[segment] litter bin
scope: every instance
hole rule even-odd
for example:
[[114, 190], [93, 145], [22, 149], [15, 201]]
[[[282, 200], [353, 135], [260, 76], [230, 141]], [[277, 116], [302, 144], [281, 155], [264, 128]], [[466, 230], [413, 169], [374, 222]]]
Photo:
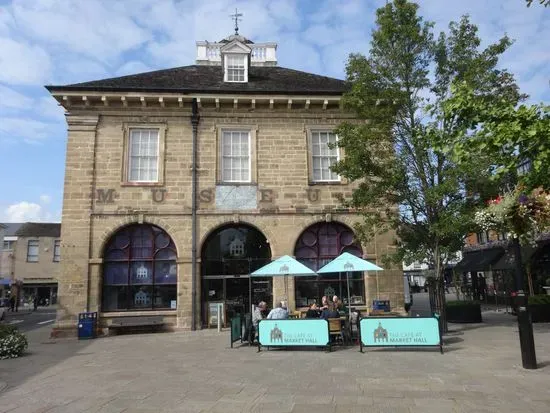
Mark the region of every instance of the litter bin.
[[86, 313], [79, 313], [78, 328], [78, 340], [87, 339], [92, 339], [96, 338], [97, 326], [97, 320], [98, 312], [90, 312]]
[[373, 310], [377, 311], [390, 312], [390, 301], [388, 300], [373, 300]]

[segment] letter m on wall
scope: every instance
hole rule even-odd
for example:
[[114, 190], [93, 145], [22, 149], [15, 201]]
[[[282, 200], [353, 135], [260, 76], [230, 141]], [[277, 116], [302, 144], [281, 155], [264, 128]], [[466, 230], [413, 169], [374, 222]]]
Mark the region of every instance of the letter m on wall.
[[116, 193], [114, 189], [97, 189], [96, 192], [96, 202], [104, 204], [109, 203], [114, 203], [114, 200]]

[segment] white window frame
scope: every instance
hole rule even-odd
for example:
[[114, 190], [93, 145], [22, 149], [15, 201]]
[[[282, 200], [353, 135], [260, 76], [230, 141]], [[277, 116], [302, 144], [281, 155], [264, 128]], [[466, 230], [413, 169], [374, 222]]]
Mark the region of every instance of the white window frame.
[[[224, 58], [224, 81], [232, 83], [246, 83], [248, 80], [248, 58], [246, 54], [227, 53]], [[243, 66], [243, 80], [233, 80], [229, 79], [229, 61], [233, 58], [239, 58]], [[235, 67], [231, 70], [240, 69], [240, 67]]]
[[[220, 149], [220, 177], [222, 183], [252, 183], [252, 134], [250, 129], [238, 128], [225, 128], [221, 130]], [[247, 133], [248, 137], [247, 145], [248, 147], [248, 178], [239, 180], [235, 179], [229, 179], [225, 175], [225, 158], [231, 158], [235, 156], [229, 155], [224, 155], [224, 140], [227, 133]], [[242, 155], [234, 155], [237, 156], [242, 157]]]
[[[160, 181], [161, 168], [160, 167], [161, 155], [160, 157], [161, 149], [161, 131], [159, 128], [141, 127], [130, 127], [128, 134], [128, 153], [127, 182], [135, 184], [136, 183], [156, 183]], [[152, 179], [139, 179], [143, 177], [139, 176], [138, 175], [137, 179], [132, 179], [132, 158], [150, 157], [154, 157], [150, 155], [140, 155], [136, 156], [132, 154], [132, 145], [133, 133], [138, 131], [146, 131], [150, 133], [155, 130], [157, 137], [156, 154], [154, 155], [156, 158], [156, 176]]]
[[[333, 131], [329, 129], [310, 129], [309, 132], [309, 142], [311, 169], [310, 167], [311, 179], [312, 183], [338, 183], [342, 182], [341, 176], [336, 173], [336, 178], [329, 177], [328, 179], [323, 179], [322, 173], [323, 169], [321, 169], [321, 179], [316, 179], [315, 175], [314, 160], [317, 157], [322, 159], [323, 158], [329, 157], [329, 159], [333, 157], [333, 155], [315, 155], [313, 151], [314, 135], [317, 134], [326, 133], [334, 135], [336, 139], [336, 144], [338, 141], [338, 135]], [[336, 162], [340, 161], [341, 158], [340, 153], [340, 149], [341, 148], [337, 147], [329, 150], [332, 150], [336, 151]], [[329, 168], [329, 174], [332, 175], [333, 173]]]
[[60, 250], [61, 246], [60, 244], [60, 240], [54, 240], [53, 255], [53, 262], [60, 262]]
[[[35, 263], [39, 262], [39, 240], [28, 240], [27, 245], [27, 257], [26, 261]], [[30, 255], [31, 242], [32, 244], [33, 242], [33, 247], [36, 247], [36, 255]], [[31, 259], [31, 257], [34, 258], [34, 257], [37, 259]]]
[[3, 243], [2, 250], [5, 251], [13, 251], [15, 243], [15, 241], [11, 240], [4, 240]]

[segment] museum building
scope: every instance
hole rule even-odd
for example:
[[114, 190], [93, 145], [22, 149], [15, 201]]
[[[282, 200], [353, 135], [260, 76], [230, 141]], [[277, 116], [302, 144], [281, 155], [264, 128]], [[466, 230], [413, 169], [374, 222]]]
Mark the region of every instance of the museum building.
[[[333, 130], [340, 122], [354, 118], [342, 108], [341, 98], [346, 88], [345, 81], [277, 66], [276, 43], [255, 43], [236, 33], [218, 42], [196, 42], [197, 57], [195, 65], [63, 86], [46, 86], [66, 112], [68, 132], [61, 238], [61, 269], [58, 293], [59, 309], [54, 333], [75, 329], [78, 312], [98, 311], [101, 325], [107, 327], [120, 318], [158, 316], [174, 328], [191, 329], [208, 327], [213, 320], [212, 311], [218, 303], [223, 303], [225, 322], [235, 314], [249, 312], [252, 304], [264, 299], [271, 307], [276, 300], [287, 298], [292, 309], [306, 306], [326, 295], [346, 296], [346, 283], [343, 274], [288, 278], [288, 297], [284, 297], [283, 279], [250, 277], [250, 273], [281, 255], [292, 255], [315, 271], [345, 250], [379, 264], [384, 253], [392, 251], [393, 235], [388, 233], [363, 246], [355, 239], [352, 226], [363, 218], [342, 207], [340, 197], [350, 197], [354, 186], [330, 170], [330, 165], [345, 155], [341, 149], [328, 147], [338, 139]], [[377, 297], [391, 300], [393, 310], [403, 309], [402, 269], [387, 269], [379, 274], [355, 274], [350, 282], [352, 306], [368, 306]]]

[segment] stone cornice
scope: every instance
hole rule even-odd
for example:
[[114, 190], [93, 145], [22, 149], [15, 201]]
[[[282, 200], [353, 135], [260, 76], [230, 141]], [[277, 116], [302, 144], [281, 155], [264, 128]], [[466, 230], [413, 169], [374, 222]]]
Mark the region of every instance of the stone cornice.
[[341, 95], [303, 95], [283, 94], [279, 95], [253, 94], [200, 94], [186, 95], [174, 93], [161, 93], [145, 92], [141, 93], [131, 92], [112, 92], [60, 91], [52, 90], [52, 96], [67, 110], [74, 108], [96, 108], [103, 107], [126, 108], [153, 108], [157, 109], [168, 108], [190, 108], [192, 100], [196, 97], [199, 108], [206, 107], [216, 109], [225, 108], [253, 110], [260, 107], [268, 108], [272, 110], [282, 108], [288, 110], [299, 109], [303, 110], [316, 109], [336, 109], [341, 110]]

